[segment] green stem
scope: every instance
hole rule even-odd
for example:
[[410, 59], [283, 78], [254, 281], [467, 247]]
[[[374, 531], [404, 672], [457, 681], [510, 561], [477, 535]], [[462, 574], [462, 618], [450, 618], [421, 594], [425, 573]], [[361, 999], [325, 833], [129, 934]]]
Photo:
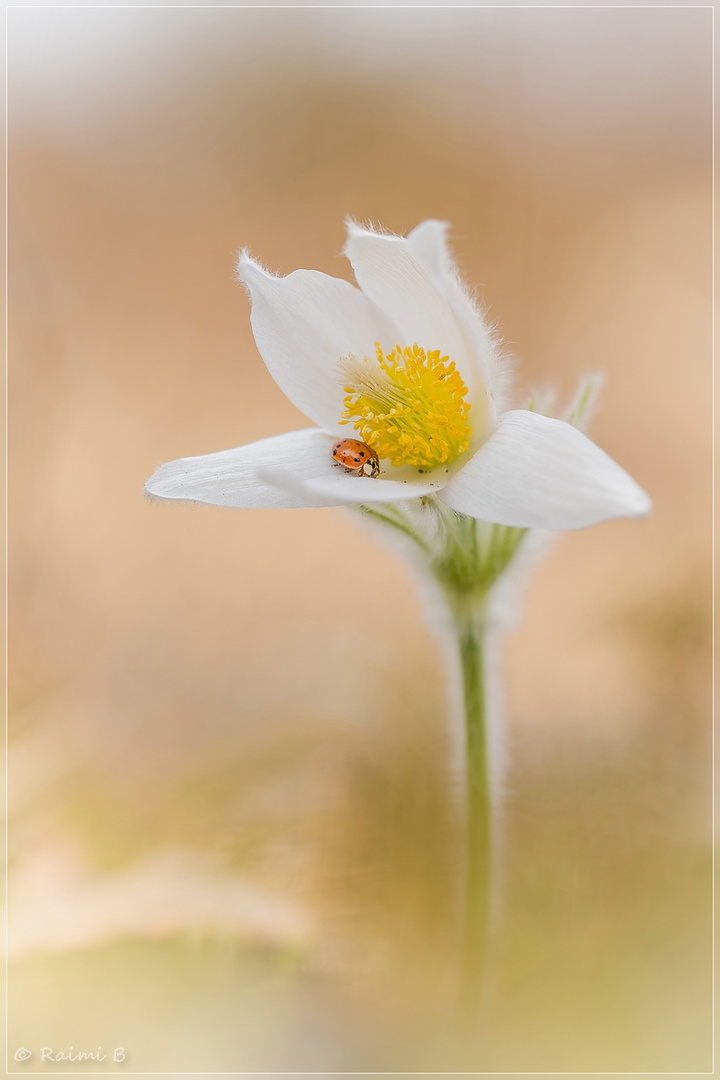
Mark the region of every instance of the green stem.
[[485, 975], [490, 911], [492, 852], [492, 807], [488, 745], [488, 721], [485, 678], [484, 648], [486, 628], [482, 614], [474, 613], [455, 619], [461, 661], [466, 732], [467, 764], [467, 843], [465, 921], [461, 976], [461, 1014], [467, 1023], [477, 1022]]
[[363, 504], [357, 507], [359, 511], [368, 517], [381, 522], [402, 533], [410, 539], [423, 551], [427, 554], [428, 548], [424, 541], [404, 522], [394, 519]]
[[[467, 799], [465, 886], [459, 1018], [466, 1034], [477, 1030], [486, 980], [493, 878], [493, 810], [488, 738], [488, 717], [485, 654], [489, 605], [493, 586], [515, 556], [527, 530], [478, 521], [450, 510], [429, 498], [413, 510], [410, 504], [405, 512], [399, 506], [358, 507], [367, 516], [402, 533], [422, 551], [430, 571], [439, 586], [451, 618], [461, 666], [466, 743]], [[435, 531], [430, 530], [428, 540], [415, 526], [420, 514], [435, 509]]]

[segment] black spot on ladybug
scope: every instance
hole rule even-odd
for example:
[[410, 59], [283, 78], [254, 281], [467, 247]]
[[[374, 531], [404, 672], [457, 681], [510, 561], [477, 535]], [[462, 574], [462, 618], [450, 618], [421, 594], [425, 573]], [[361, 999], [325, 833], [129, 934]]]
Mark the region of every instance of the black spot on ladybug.
[[360, 451], [360, 457], [363, 458], [365, 457], [365, 453], [364, 451]]
[[357, 463], [361, 462], [359, 457], [355, 457], [354, 460]]

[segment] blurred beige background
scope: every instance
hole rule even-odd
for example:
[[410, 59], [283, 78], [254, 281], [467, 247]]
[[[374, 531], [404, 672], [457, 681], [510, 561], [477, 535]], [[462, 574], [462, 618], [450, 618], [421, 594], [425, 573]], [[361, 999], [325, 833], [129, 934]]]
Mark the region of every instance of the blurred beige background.
[[[39, 1048], [126, 1048], [126, 1070], [143, 1071], [689, 1071], [710, 1069], [710, 899], [711, 67], [709, 9], [13, 9], [9, 12], [10, 774], [10, 1053], [24, 1045], [36, 1056], [16, 1070], [68, 1068], [37, 1063]], [[244, 246], [283, 274], [302, 265], [349, 278], [342, 250], [346, 214], [404, 233], [428, 216], [450, 220], [456, 256], [516, 357], [514, 403], [550, 383], [566, 403], [582, 373], [601, 368], [607, 380], [590, 434], [653, 495], [653, 517], [561, 536], [529, 579], [501, 657], [510, 756], [505, 815], [505, 900], [485, 1018], [475, 1045], [460, 1048], [447, 1031], [457, 944], [454, 845], [443, 663], [409, 569], [344, 511], [249, 511], [148, 504], [139, 493], [155, 465], [305, 425], [266, 372], [251, 338], [248, 300], [233, 279], [234, 251]], [[356, 640], [374, 641], [373, 658], [357, 663]]]

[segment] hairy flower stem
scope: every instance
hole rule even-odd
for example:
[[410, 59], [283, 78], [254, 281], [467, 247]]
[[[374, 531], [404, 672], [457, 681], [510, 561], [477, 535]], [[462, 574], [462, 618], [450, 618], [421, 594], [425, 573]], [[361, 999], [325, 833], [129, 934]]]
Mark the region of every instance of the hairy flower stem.
[[486, 630], [482, 616], [470, 616], [455, 620], [462, 676], [467, 760], [467, 841], [465, 899], [465, 917], [460, 986], [460, 1019], [469, 1025], [477, 1022], [485, 974], [489, 927], [492, 867], [492, 800], [488, 746], [488, 722], [485, 677], [484, 642]]
[[402, 506], [359, 507], [365, 516], [410, 541], [417, 561], [438, 585], [446, 613], [445, 626], [450, 630], [460, 665], [465, 735], [466, 800], [462, 954], [460, 966], [460, 1024], [468, 1033], [477, 1028], [486, 980], [495, 853], [494, 849], [493, 791], [489, 745], [486, 644], [490, 623], [494, 587], [517, 554], [527, 530], [478, 521], [449, 509], [432, 497]]

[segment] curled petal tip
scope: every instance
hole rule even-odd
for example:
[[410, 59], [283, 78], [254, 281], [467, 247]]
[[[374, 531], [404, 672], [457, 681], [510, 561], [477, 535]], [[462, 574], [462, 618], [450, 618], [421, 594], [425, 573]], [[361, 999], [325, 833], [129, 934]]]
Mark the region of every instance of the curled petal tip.
[[269, 280], [279, 280], [279, 275], [274, 274], [261, 264], [259, 261], [252, 257], [248, 249], [242, 249], [238, 256], [236, 264], [236, 278], [249, 290], [253, 282], [257, 282], [262, 279]]

